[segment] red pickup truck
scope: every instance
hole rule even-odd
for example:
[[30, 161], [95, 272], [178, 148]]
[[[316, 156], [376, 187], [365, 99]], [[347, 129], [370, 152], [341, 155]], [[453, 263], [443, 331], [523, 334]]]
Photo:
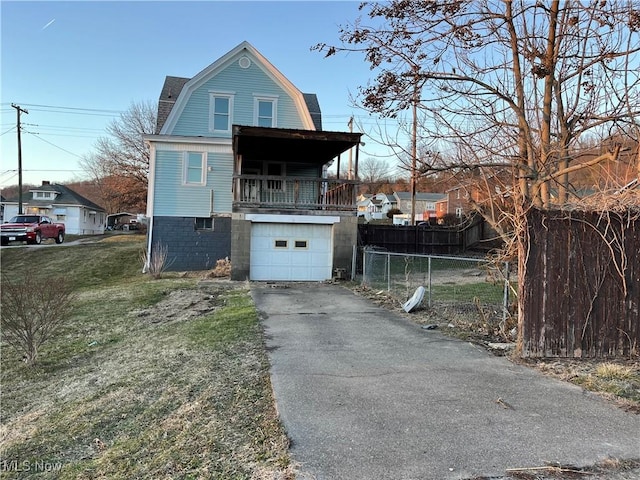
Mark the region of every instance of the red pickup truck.
[[8, 223], [0, 224], [0, 239], [2, 245], [6, 245], [10, 242], [15, 241], [25, 241], [29, 244], [40, 244], [43, 238], [54, 238], [57, 244], [64, 242], [65, 230], [65, 225], [61, 223], [53, 223], [49, 217], [40, 215], [18, 215], [11, 218]]

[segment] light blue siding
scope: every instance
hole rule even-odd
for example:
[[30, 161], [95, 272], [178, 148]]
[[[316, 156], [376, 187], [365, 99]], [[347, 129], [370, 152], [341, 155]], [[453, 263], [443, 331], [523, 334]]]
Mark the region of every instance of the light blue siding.
[[206, 182], [205, 186], [183, 185], [183, 152], [178, 151], [156, 150], [156, 157], [154, 193], [155, 198], [154, 207], [154, 215], [167, 216], [208, 217], [211, 213], [211, 194], [213, 190], [213, 197], [214, 213], [230, 213], [232, 201], [232, 154], [207, 152], [207, 163]]
[[207, 173], [207, 184], [214, 192], [214, 213], [231, 213], [232, 209], [232, 189], [233, 163], [233, 157], [231, 153], [227, 154], [219, 153], [208, 153], [208, 164], [211, 168], [211, 171]]
[[[252, 57], [251, 67], [244, 69], [238, 65], [238, 56], [212, 78], [205, 82], [196, 89], [189, 98], [181, 115], [172, 131], [167, 133], [173, 135], [202, 136], [216, 136], [209, 131], [210, 91], [234, 92], [232, 123], [242, 125], [254, 125], [254, 95], [260, 95], [277, 96], [277, 128], [284, 128], [301, 129], [305, 127], [299, 115], [293, 100], [285, 91], [260, 68]], [[241, 54], [249, 56], [246, 51]]]

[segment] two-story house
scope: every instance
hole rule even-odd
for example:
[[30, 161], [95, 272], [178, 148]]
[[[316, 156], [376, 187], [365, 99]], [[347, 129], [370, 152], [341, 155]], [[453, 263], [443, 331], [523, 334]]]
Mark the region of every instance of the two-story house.
[[382, 219], [387, 218], [387, 214], [391, 209], [396, 208], [396, 199], [392, 195], [388, 195], [384, 193], [378, 193], [362, 200], [364, 201], [359, 205], [359, 210], [358, 214], [363, 217], [368, 221], [372, 219]]
[[[415, 192], [415, 210], [416, 221], [426, 221], [440, 217], [447, 213], [447, 195], [439, 193]], [[394, 192], [393, 196], [395, 197], [397, 207], [402, 211], [404, 215], [410, 215], [411, 210], [412, 196], [411, 192]]]
[[320, 109], [315, 94], [304, 94], [249, 43], [243, 42], [191, 78], [166, 77], [159, 101], [157, 134], [145, 137], [151, 149], [147, 215], [149, 221], [147, 259], [160, 247], [167, 250], [167, 264], [170, 270], [203, 270], [213, 268], [218, 260], [229, 256], [232, 266], [231, 279], [313, 281], [330, 279], [336, 267], [350, 271], [353, 246], [357, 241], [356, 180], [328, 179], [327, 169], [336, 159], [340, 170], [340, 155], [354, 148], [356, 174], [361, 133], [323, 132]]

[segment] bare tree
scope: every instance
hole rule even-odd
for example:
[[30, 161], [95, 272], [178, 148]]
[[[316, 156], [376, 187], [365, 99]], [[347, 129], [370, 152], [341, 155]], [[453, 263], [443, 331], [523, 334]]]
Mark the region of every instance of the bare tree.
[[[392, 1], [360, 4], [365, 16], [341, 28], [339, 45], [318, 44], [314, 47], [329, 56], [342, 52], [360, 52], [376, 74], [371, 84], [360, 87], [359, 96], [363, 108], [382, 115], [392, 116], [417, 106], [421, 120], [418, 143], [431, 145], [438, 155], [420, 157], [417, 169], [424, 173], [448, 171], [476, 170], [486, 186], [486, 197], [493, 198], [491, 178], [498, 172], [508, 172], [511, 181], [498, 195], [510, 199], [504, 206], [494, 201], [485, 213], [494, 225], [501, 226], [504, 237], [518, 255], [520, 279], [525, 275], [528, 238], [525, 219], [527, 210], [532, 207], [544, 208], [567, 202], [570, 174], [618, 158], [622, 145], [616, 145], [587, 161], [574, 162], [581, 154], [579, 141], [584, 135], [603, 140], [620, 127], [637, 134], [637, 119], [640, 113], [640, 7], [632, 0], [602, 1], [551, 0], [534, 2], [526, 0]], [[418, 86], [420, 93], [419, 102], [411, 102]]]
[[360, 162], [359, 167], [359, 173], [360, 179], [363, 184], [367, 185], [370, 193], [377, 193], [381, 185], [390, 182], [393, 172], [393, 170], [389, 163], [382, 158], [368, 157]]
[[[515, 192], [524, 204], [549, 205], [551, 188], [560, 188], [559, 202], [566, 200], [567, 176], [572, 170], [571, 162], [577, 140], [590, 131], [602, 135], [617, 124], [628, 122], [639, 114], [640, 77], [636, 55], [640, 47], [638, 37], [640, 11], [630, 1], [592, 2], [559, 1], [541, 2], [494, 0], [472, 1], [423, 1], [409, 2], [397, 1], [361, 4], [370, 22], [359, 19], [340, 30], [341, 46], [321, 44], [314, 47], [329, 56], [342, 51], [359, 51], [377, 74], [372, 83], [360, 88], [360, 100], [366, 110], [392, 117], [411, 108], [416, 88], [422, 92], [418, 106], [422, 113], [421, 142], [437, 142], [437, 149], [454, 160], [454, 167], [498, 166], [512, 168], [516, 181]], [[448, 168], [425, 162], [421, 170]], [[616, 157], [616, 149], [602, 155], [599, 161]], [[466, 159], [457, 155], [462, 151], [473, 154]]]
[[107, 136], [99, 138], [95, 147], [95, 152], [83, 159], [82, 164], [85, 170], [90, 173], [92, 177], [102, 192], [105, 207], [110, 211], [127, 210], [143, 210], [145, 206], [149, 167], [150, 151], [143, 139], [143, 135], [154, 133], [156, 126], [156, 118], [157, 106], [152, 102], [133, 102], [128, 110], [120, 115], [118, 119], [112, 121], [107, 128]]

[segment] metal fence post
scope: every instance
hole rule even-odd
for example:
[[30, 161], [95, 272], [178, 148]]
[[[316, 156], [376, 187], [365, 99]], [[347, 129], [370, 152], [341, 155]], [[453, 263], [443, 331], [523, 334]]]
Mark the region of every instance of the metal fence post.
[[387, 254], [387, 290], [390, 291], [391, 291], [391, 280], [390, 282], [391, 274], [391, 255], [389, 254]]
[[352, 256], [351, 277], [351, 281], [355, 280], [356, 273], [357, 257], [357, 245], [353, 245], [352, 250]]
[[363, 285], [367, 285], [367, 272], [366, 265], [367, 257], [366, 259], [367, 252], [366, 248], [363, 248], [363, 276], [362, 283]]
[[430, 309], [432, 305], [432, 291], [431, 270], [431, 262], [432, 258], [430, 255], [428, 258], [428, 305]]
[[504, 286], [503, 311], [503, 324], [507, 325], [506, 324], [507, 317], [508, 313], [509, 297], [509, 263], [508, 260], [505, 264], [504, 275], [505, 279]]

